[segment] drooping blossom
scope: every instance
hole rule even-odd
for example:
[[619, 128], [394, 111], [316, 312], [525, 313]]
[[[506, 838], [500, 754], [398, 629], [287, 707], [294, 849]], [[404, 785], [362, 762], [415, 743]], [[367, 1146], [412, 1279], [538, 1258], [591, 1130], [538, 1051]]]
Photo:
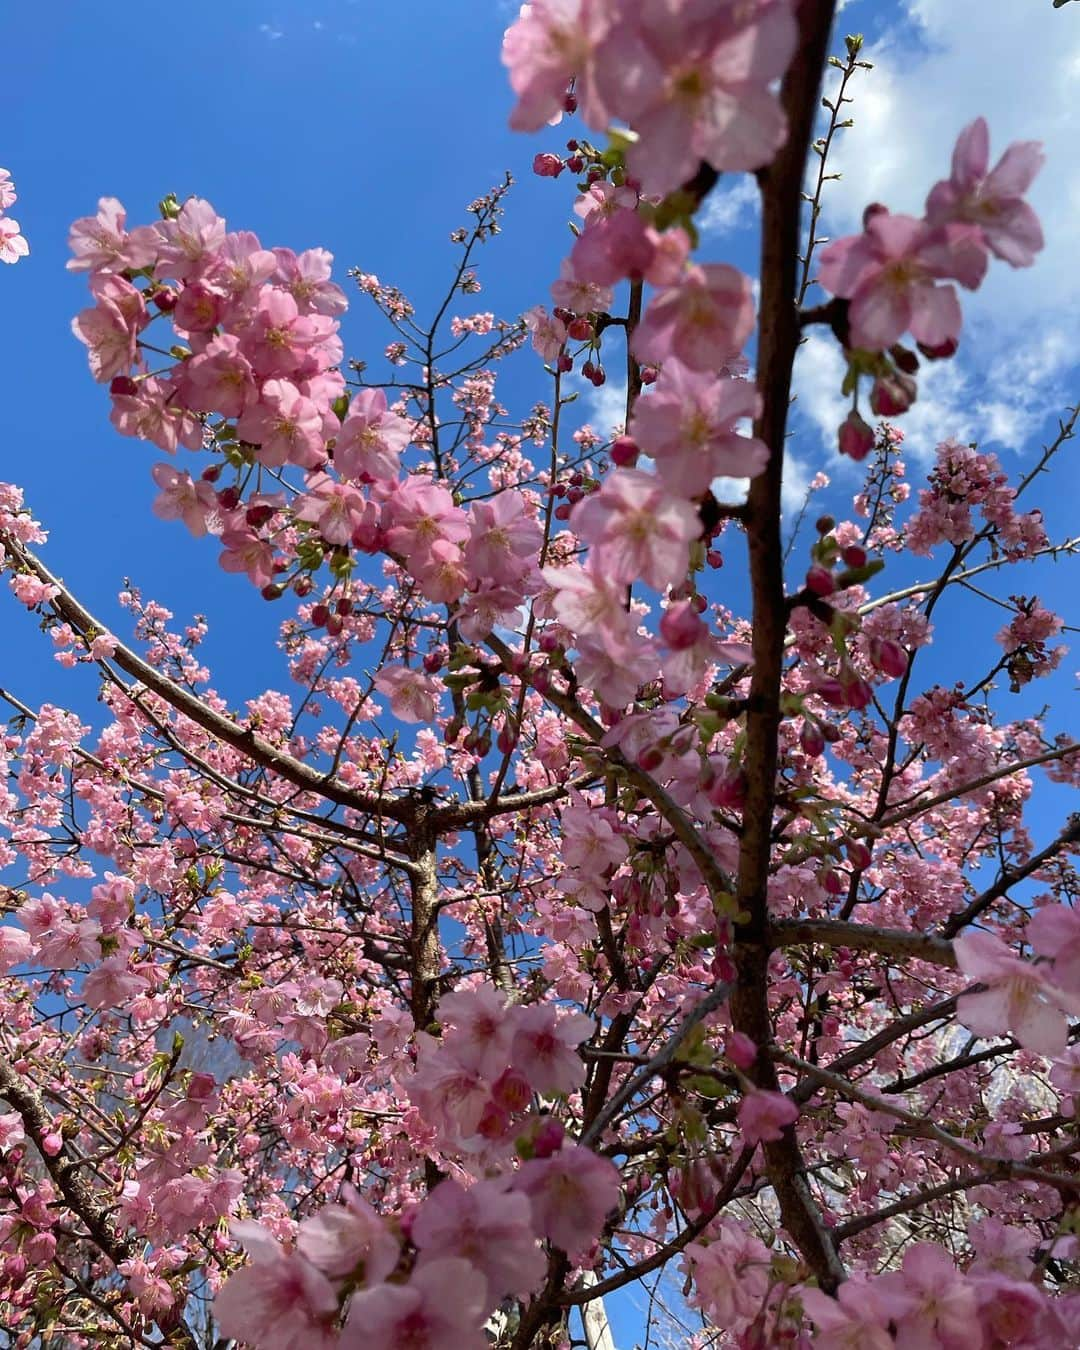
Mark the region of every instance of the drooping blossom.
[[152, 504], [153, 513], [163, 520], [181, 520], [196, 538], [205, 536], [213, 519], [218, 515], [218, 501], [213, 486], [202, 480], [194, 481], [186, 471], [178, 471], [168, 464], [160, 463], [153, 466], [151, 471], [153, 479], [161, 491]]
[[1018, 142], [1010, 145], [992, 171], [989, 167], [989, 130], [986, 120], [979, 116], [960, 133], [953, 153], [950, 179], [938, 182], [931, 190], [926, 201], [926, 221], [937, 226], [960, 221], [978, 226], [991, 252], [1014, 267], [1029, 267], [1043, 246], [1043, 232], [1035, 212], [1022, 198], [1043, 165], [1044, 155], [1039, 142]]
[[970, 290], [978, 287], [986, 271], [987, 255], [978, 227], [958, 223], [935, 227], [905, 215], [893, 215], [883, 208], [869, 212], [863, 234], [838, 240], [823, 249], [818, 270], [820, 283], [829, 293], [848, 299], [851, 345], [875, 351], [889, 348], [908, 331], [920, 342], [933, 349], [958, 338], [963, 321], [956, 289], [945, 279], [955, 279]]
[[608, 116], [597, 94], [592, 57], [598, 42], [606, 30], [610, 6], [594, 0], [534, 0], [521, 6], [519, 16], [503, 36], [502, 59], [509, 72], [510, 83], [518, 99], [509, 119], [511, 128], [518, 131], [535, 131], [561, 116], [570, 80], [575, 80], [575, 93], [580, 101], [582, 115], [590, 125], [603, 130]]
[[490, 1301], [485, 1276], [468, 1261], [455, 1256], [417, 1265], [406, 1284], [382, 1283], [353, 1295], [338, 1344], [341, 1350], [451, 1350], [487, 1350], [488, 1342], [481, 1328]]
[[126, 229], [126, 211], [116, 198], [104, 197], [99, 200], [97, 215], [77, 219], [71, 226], [68, 242], [74, 256], [65, 264], [71, 271], [120, 272], [130, 268], [139, 269], [154, 263], [157, 254], [159, 240], [156, 230], [151, 226], [138, 227], [130, 232]]
[[898, 1315], [894, 1314], [896, 1325], [895, 1344], [898, 1350], [924, 1350], [931, 1346], [946, 1350], [981, 1350], [983, 1342], [978, 1318], [975, 1288], [958, 1269], [951, 1255], [943, 1248], [932, 1242], [919, 1242], [905, 1249], [900, 1270], [889, 1273], [878, 1282], [888, 1294], [909, 1300], [906, 1309]]
[[400, 1251], [400, 1243], [383, 1220], [353, 1187], [347, 1185], [343, 1189], [340, 1203], [327, 1205], [301, 1222], [297, 1237], [297, 1249], [299, 1254], [331, 1280], [355, 1278], [367, 1285], [378, 1284], [389, 1276], [397, 1264]]
[[408, 444], [411, 436], [409, 422], [389, 409], [385, 392], [381, 388], [362, 391], [351, 400], [345, 420], [336, 434], [333, 455], [335, 468], [342, 477], [363, 481], [396, 479], [400, 465], [400, 454]]

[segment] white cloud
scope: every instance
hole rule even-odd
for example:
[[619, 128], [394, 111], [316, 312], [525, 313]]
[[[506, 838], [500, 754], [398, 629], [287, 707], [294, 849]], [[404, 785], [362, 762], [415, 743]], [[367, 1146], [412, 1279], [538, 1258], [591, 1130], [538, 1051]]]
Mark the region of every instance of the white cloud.
[[601, 435], [614, 434], [623, 430], [626, 413], [627, 385], [625, 381], [609, 381], [598, 388], [589, 385], [583, 392], [582, 402], [587, 411], [587, 418]]
[[696, 221], [704, 235], [714, 237], [729, 233], [736, 229], [756, 224], [759, 212], [760, 197], [756, 183], [752, 175], [747, 174], [736, 178], [729, 186], [722, 181], [706, 200], [704, 207]]

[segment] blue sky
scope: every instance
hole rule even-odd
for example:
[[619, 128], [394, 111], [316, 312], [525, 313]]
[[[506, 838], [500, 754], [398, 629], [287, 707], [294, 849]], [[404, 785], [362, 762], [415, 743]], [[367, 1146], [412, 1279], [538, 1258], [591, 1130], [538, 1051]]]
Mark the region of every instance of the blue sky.
[[[235, 704], [283, 677], [273, 643], [282, 613], [217, 568], [215, 547], [151, 516], [153, 448], [116, 436], [109, 427], [107, 395], [90, 378], [69, 319], [87, 301], [83, 278], [65, 272], [67, 224], [108, 194], [121, 198], [132, 222], [150, 221], [165, 192], [207, 197], [235, 228], [253, 229], [266, 245], [327, 246], [337, 257], [339, 281], [353, 264], [403, 286], [422, 312], [448, 278], [455, 253], [446, 236], [464, 219], [463, 206], [510, 171], [516, 176], [502, 235], [479, 259], [485, 288], [475, 306], [509, 317], [543, 300], [568, 242], [569, 188], [532, 177], [529, 166], [537, 149], [562, 147], [571, 125], [537, 137], [513, 137], [505, 127], [510, 97], [498, 56], [501, 34], [517, 7], [497, 0], [395, 0], [190, 0], [182, 7], [54, 3], [14, 6], [5, 17], [6, 70], [0, 91], [0, 161], [15, 177], [20, 196], [14, 211], [31, 243], [31, 258], [0, 273], [0, 351], [5, 413], [0, 478], [21, 483], [52, 536], [46, 557], [106, 621], [127, 632], [114, 600], [124, 575], [183, 616], [202, 611], [212, 622], [207, 651], [219, 686]], [[1047, 228], [1047, 254], [1030, 275], [996, 268], [983, 293], [968, 302], [964, 350], [956, 363], [934, 368], [906, 425], [911, 478], [945, 435], [983, 439], [1017, 473], [1063, 404], [1080, 393], [1080, 275], [1073, 262], [1080, 181], [1075, 145], [1080, 89], [1080, 4], [1056, 11], [1040, 0], [848, 0], [840, 27], [865, 30], [877, 69], [856, 86], [855, 127], [843, 144], [826, 209], [834, 234], [853, 229], [868, 199], [918, 212], [926, 189], [945, 172], [955, 133], [981, 111], [990, 119], [995, 156], [1013, 138], [1044, 138], [1050, 162], [1033, 195]], [[855, 479], [831, 448], [839, 410], [836, 354], [815, 337], [802, 356], [787, 495], [793, 506], [812, 472], [825, 467], [836, 485], [820, 508], [838, 506]], [[8, 606], [0, 681], [33, 702], [49, 698], [93, 712], [91, 682], [56, 666], [32, 619]], [[734, 181], [711, 209], [705, 254], [755, 268], [744, 180]], [[960, 651], [1004, 622], [998, 612], [961, 606], [939, 632], [938, 665], [946, 676]], [[377, 360], [387, 337], [358, 295], [343, 327], [349, 355]], [[1035, 590], [1064, 610], [1076, 590], [1068, 565], [1010, 577], [1007, 589]], [[1076, 455], [1045, 504], [1052, 536], [1076, 531]], [[1055, 701], [1054, 728], [1066, 727], [1077, 659], [1070, 654], [1058, 679], [1038, 686], [1016, 707]], [[521, 411], [549, 393], [538, 367], [517, 363], [503, 395]], [[1060, 817], [1061, 794], [1052, 794], [1037, 824], [1048, 832]], [[611, 415], [617, 388], [589, 407], [599, 423]], [[922, 564], [895, 574], [899, 584], [926, 573]], [[733, 604], [739, 560], [734, 550], [730, 570]]]

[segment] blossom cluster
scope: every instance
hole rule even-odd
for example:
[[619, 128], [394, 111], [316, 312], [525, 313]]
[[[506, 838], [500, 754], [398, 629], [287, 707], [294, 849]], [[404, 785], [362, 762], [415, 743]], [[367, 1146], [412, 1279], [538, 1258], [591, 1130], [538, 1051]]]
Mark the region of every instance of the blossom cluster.
[[17, 199], [17, 194], [9, 171], [0, 167], [0, 260], [11, 265], [29, 254], [29, 244], [21, 233], [18, 221], [6, 214], [7, 210]]

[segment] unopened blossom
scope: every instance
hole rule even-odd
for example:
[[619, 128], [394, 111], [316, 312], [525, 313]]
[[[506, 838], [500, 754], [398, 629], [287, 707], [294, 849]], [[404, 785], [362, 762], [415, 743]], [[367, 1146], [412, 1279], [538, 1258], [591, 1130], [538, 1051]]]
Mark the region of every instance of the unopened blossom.
[[933, 348], [959, 337], [962, 319], [956, 288], [943, 279], [955, 279], [969, 289], [976, 289], [985, 275], [987, 260], [981, 234], [976, 226], [959, 224], [930, 227], [924, 222], [882, 209], [869, 213], [863, 234], [835, 241], [822, 251], [817, 272], [823, 289], [851, 301], [848, 313], [852, 346], [872, 350], [888, 349], [909, 330], [916, 340]]
[[486, 1313], [492, 1302], [484, 1275], [470, 1262], [457, 1256], [418, 1264], [405, 1284], [382, 1283], [353, 1295], [338, 1343], [339, 1350], [430, 1350], [487, 1350], [489, 1343], [481, 1328]]
[[328, 1323], [338, 1308], [336, 1292], [324, 1275], [300, 1254], [283, 1248], [258, 1222], [240, 1221], [231, 1224], [231, 1233], [243, 1243], [251, 1259], [250, 1264], [233, 1273], [215, 1296], [213, 1310], [220, 1334], [257, 1345], [260, 1350], [293, 1350], [302, 1343], [306, 1350], [330, 1350], [335, 1342]]
[[1080, 996], [1067, 994], [1050, 983], [1041, 968], [1014, 955], [999, 938], [988, 932], [975, 930], [963, 933], [953, 942], [957, 963], [962, 974], [986, 987], [982, 990], [961, 994], [957, 1002], [957, 1019], [979, 1036], [996, 1037], [1010, 1033], [1027, 1049], [1053, 1058], [1065, 1050], [1068, 1024], [1063, 1007], [1074, 1013], [1080, 1012]]
[[1039, 219], [1023, 197], [1041, 168], [1045, 157], [1039, 142], [1017, 142], [1009, 146], [992, 171], [989, 167], [989, 130], [985, 119], [979, 116], [960, 133], [953, 153], [950, 179], [938, 182], [930, 191], [926, 204], [926, 217], [931, 226], [963, 221], [978, 226], [991, 252], [1014, 267], [1031, 266], [1044, 241]]
[[546, 1159], [533, 1159], [521, 1164], [512, 1186], [526, 1194], [531, 1201], [534, 1223], [538, 1231], [573, 1260], [582, 1257], [600, 1233], [605, 1220], [618, 1202], [620, 1187], [619, 1173], [610, 1161], [581, 1146], [570, 1144]]
[[590, 544], [596, 567], [614, 582], [631, 583], [640, 579], [659, 591], [683, 579], [689, 562], [689, 545], [702, 532], [697, 510], [683, 498], [671, 495], [657, 477], [635, 469], [619, 469], [607, 476], [599, 492], [585, 497], [575, 508], [571, 520], [577, 533]]
[[438, 681], [420, 671], [401, 665], [384, 665], [376, 676], [374, 682], [375, 689], [389, 697], [393, 715], [403, 722], [433, 722], [442, 687]]
[[450, 1257], [462, 1257], [486, 1277], [490, 1301], [511, 1296], [525, 1297], [537, 1287], [546, 1272], [546, 1261], [533, 1232], [530, 1201], [524, 1195], [508, 1190], [500, 1181], [480, 1181], [467, 1189], [450, 1178], [437, 1185], [423, 1201], [411, 1226], [411, 1239], [420, 1252], [420, 1267]]
[[690, 266], [677, 284], [659, 289], [649, 304], [632, 340], [634, 353], [639, 360], [659, 364], [674, 358], [695, 371], [715, 372], [739, 354], [753, 330], [755, 319], [751, 287], [748, 277], [725, 263], [708, 263]]
[[754, 477], [763, 471], [769, 456], [764, 442], [736, 431], [739, 423], [758, 414], [761, 399], [752, 383], [736, 378], [694, 371], [676, 361], [666, 364], [654, 388], [635, 402], [630, 431], [642, 450], [655, 460], [657, 474], [672, 492], [689, 497], [702, 495], [717, 477]]
[[739, 1106], [737, 1118], [743, 1141], [749, 1148], [761, 1142], [779, 1141], [783, 1136], [783, 1130], [798, 1118], [799, 1108], [788, 1096], [777, 1092], [751, 1089], [744, 1096]]

